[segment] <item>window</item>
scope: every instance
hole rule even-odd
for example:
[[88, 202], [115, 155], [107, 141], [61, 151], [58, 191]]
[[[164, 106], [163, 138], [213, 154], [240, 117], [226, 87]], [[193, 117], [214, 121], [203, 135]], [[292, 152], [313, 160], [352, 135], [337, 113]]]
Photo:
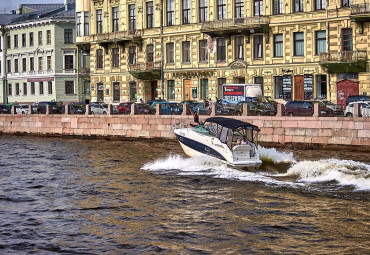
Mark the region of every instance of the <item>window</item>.
[[263, 35], [255, 35], [254, 38], [254, 58], [257, 59], [263, 58]]
[[67, 44], [72, 44], [73, 42], [73, 30], [71, 29], [64, 29], [64, 43]]
[[136, 46], [130, 46], [129, 49], [129, 64], [136, 64]]
[[226, 45], [225, 38], [217, 38], [217, 61], [225, 61], [226, 59]]
[[10, 50], [11, 46], [11, 38], [9, 34], [7, 37], [7, 46]]
[[153, 28], [154, 24], [153, 13], [153, 2], [148, 2], [146, 3], [147, 17], [147, 28]]
[[82, 36], [82, 23], [81, 12], [77, 12], [76, 15], [76, 30], [77, 36]]
[[221, 85], [226, 84], [226, 78], [218, 78], [217, 81], [218, 90], [217, 94], [219, 98], [222, 98], [223, 96], [223, 86]]
[[167, 63], [172, 63], [170, 64], [174, 63], [174, 43], [167, 43], [166, 46], [166, 57]]
[[167, 26], [171, 26], [174, 25], [174, 15], [175, 1], [173, 0], [167, 0]]
[[14, 48], [18, 48], [18, 35], [14, 35]]
[[353, 0], [341, 0], [341, 6], [344, 7], [349, 7], [353, 4]]
[[170, 100], [174, 100], [175, 98], [175, 81], [173, 80], [168, 80], [167, 95], [167, 99]]
[[202, 62], [207, 62], [208, 60], [208, 53], [207, 44], [207, 40], [200, 40], [199, 43], [199, 61]]
[[118, 82], [113, 82], [113, 101], [119, 102], [120, 100], [120, 83]]
[[31, 95], [35, 95], [35, 83], [33, 82], [31, 82]]
[[[282, 14], [283, 12], [283, 0], [273, 0], [273, 14], [275, 15]], [[324, 1], [326, 0], [322, 0]]]
[[14, 59], [14, 72], [17, 73], [19, 72], [19, 68], [18, 63], [19, 65], [18, 60], [19, 59]]
[[344, 28], [346, 29], [342, 29], [342, 50], [345, 51], [352, 51], [353, 49], [353, 43], [352, 32], [352, 28]]
[[38, 45], [41, 46], [42, 44], [42, 31], [39, 31], [38, 34]]
[[30, 32], [29, 35], [29, 45], [32, 46], [34, 45], [34, 39], [33, 32]]
[[327, 97], [327, 79], [326, 75], [316, 75], [316, 97], [326, 99]]
[[8, 95], [11, 96], [12, 96], [12, 84], [8, 84]]
[[119, 67], [119, 48], [113, 48], [112, 51], [112, 66], [115, 67]]
[[150, 63], [154, 62], [154, 46], [153, 44], [149, 44], [148, 46], [147, 44], [147, 62]]
[[304, 2], [304, 0], [294, 0], [294, 12], [303, 12], [304, 10], [304, 6], [303, 8]]
[[11, 73], [11, 60], [7, 60], [7, 73]]
[[135, 30], [136, 28], [136, 16], [135, 5], [133, 4], [131, 5], [129, 5], [129, 29], [131, 30]]
[[30, 71], [34, 71], [34, 57], [30, 57]]
[[102, 49], [98, 49], [97, 52], [97, 59], [96, 57], [97, 61], [97, 68], [103, 68], [103, 51]]
[[316, 45], [315, 50], [315, 54], [318, 55], [322, 52], [326, 52], [326, 31], [324, 30], [322, 31], [316, 31], [315, 33], [316, 39], [315, 43]]
[[283, 98], [283, 76], [278, 76], [274, 77], [275, 93], [275, 98]]
[[275, 34], [274, 37], [274, 57], [283, 57], [283, 34]]
[[199, 21], [202, 22], [207, 21], [207, 9], [208, 3], [207, 5], [207, 0], [199, 0]]
[[43, 82], [39, 82], [39, 94], [42, 95], [44, 94], [44, 89]]
[[236, 0], [235, 3], [235, 18], [243, 18], [244, 16], [244, 0]]
[[129, 83], [130, 91], [130, 101], [136, 101], [137, 97], [137, 89], [136, 84], [135, 82], [131, 82]]
[[183, 62], [187, 62], [186, 63], [190, 62], [190, 42], [188, 41], [186, 41], [182, 43], [182, 58]]
[[27, 83], [23, 83], [23, 95], [27, 95], [28, 91], [27, 90]]
[[262, 94], [263, 96], [263, 90], [264, 92], [263, 87], [263, 77], [261, 76], [256, 76], [258, 77], [254, 77], [254, 84], [259, 84], [261, 88]]
[[112, 10], [112, 20], [113, 32], [115, 32], [119, 31], [119, 8], [117, 7], [113, 7]]
[[262, 16], [263, 14], [263, 0], [254, 0], [254, 16]]
[[74, 93], [74, 82], [72, 81], [65, 81], [65, 94], [68, 95], [73, 95]]
[[65, 55], [64, 58], [64, 69], [67, 70], [73, 70], [74, 68], [74, 56], [72, 55]]
[[15, 86], [15, 92], [16, 96], [19, 96], [20, 88], [19, 83], [16, 83]]
[[304, 33], [302, 32], [295, 32], [294, 35], [294, 56], [304, 56]]
[[50, 70], [48, 71], [52, 70], [51, 56], [47, 56], [47, 70]]
[[84, 35], [89, 35], [89, 12], [84, 12]]
[[183, 17], [182, 15], [183, 20], [183, 24], [190, 24], [191, 19], [190, 12], [190, 0], [183, 0], [183, 7], [182, 5], [183, 9], [182, 11]]
[[48, 83], [48, 94], [51, 95], [54, 93], [51, 91], [53, 91], [52, 88], [52, 83], [50, 80]]
[[[46, 44], [49, 45], [51, 44], [51, 30], [47, 30], [47, 40]], [[66, 34], [66, 31], [63, 32]], [[65, 39], [65, 44], [66, 42], [66, 38]], [[66, 37], [66, 35], [64, 36]], [[73, 40], [72, 41], [73, 43]]]
[[27, 66], [26, 61], [27, 59], [26, 58], [22, 58], [22, 72], [26, 72], [27, 70]]
[[235, 59], [244, 59], [244, 36], [236, 36], [235, 39]]
[[24, 34], [26, 33], [22, 34], [22, 47], [26, 47], [26, 34]]
[[218, 1], [217, 4], [217, 16], [218, 20], [221, 20], [226, 19], [226, 0], [216, 0]]
[[324, 10], [326, 7], [326, 0], [315, 0], [315, 10]]
[[102, 10], [100, 9], [96, 11], [96, 20], [97, 24], [96, 25], [97, 33], [103, 33], [103, 26], [102, 22], [103, 24], [102, 15]]
[[209, 95], [208, 94], [208, 80], [207, 78], [203, 78], [201, 79], [200, 80], [200, 93], [201, 99], [208, 99]]

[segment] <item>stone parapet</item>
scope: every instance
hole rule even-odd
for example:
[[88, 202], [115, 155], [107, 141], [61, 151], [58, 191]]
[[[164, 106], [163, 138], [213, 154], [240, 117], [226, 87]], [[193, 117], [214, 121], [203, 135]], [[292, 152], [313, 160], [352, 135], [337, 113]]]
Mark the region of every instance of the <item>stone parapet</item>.
[[[99, 136], [113, 136], [149, 138], [176, 138], [173, 132], [174, 126], [180, 124], [187, 125], [193, 122], [193, 117], [189, 115], [108, 115], [71, 115], [49, 114], [47, 115], [0, 115], [0, 133], [12, 134], [19, 133], [46, 135]], [[343, 145], [364, 146], [370, 150], [370, 118], [360, 117], [355, 118], [339, 117], [281, 117], [259, 116], [237, 116], [233, 118], [248, 122], [258, 126], [261, 130], [259, 141], [268, 143], [285, 144], [330, 145]]]

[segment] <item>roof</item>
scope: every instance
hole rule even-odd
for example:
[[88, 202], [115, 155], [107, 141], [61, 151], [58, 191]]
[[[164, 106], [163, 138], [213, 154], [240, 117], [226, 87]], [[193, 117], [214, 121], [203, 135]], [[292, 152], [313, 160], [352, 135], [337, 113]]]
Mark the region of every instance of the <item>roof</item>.
[[53, 9], [56, 9], [64, 7], [64, 4], [62, 3], [60, 4], [21, 4], [20, 7], [21, 9], [22, 7], [36, 11], [41, 11]]
[[231, 118], [217, 117], [210, 117], [205, 120], [205, 122], [211, 122], [222, 126], [230, 129], [234, 130], [241, 127], [246, 129], [250, 129], [258, 131], [260, 131], [260, 129], [258, 127], [247, 122], [245, 122], [235, 119]]
[[15, 19], [16, 18], [20, 16], [21, 15], [7, 14], [0, 14], [0, 25], [5, 25], [9, 23]]

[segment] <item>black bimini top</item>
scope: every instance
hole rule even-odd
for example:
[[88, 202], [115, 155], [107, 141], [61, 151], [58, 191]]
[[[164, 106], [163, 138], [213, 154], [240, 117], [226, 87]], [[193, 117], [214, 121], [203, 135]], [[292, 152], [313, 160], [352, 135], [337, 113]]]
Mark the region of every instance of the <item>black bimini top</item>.
[[258, 131], [260, 131], [260, 129], [256, 126], [249, 123], [238, 120], [237, 119], [220, 117], [210, 117], [205, 120], [205, 122], [211, 122], [222, 126], [230, 129], [235, 130], [238, 128], [243, 127], [243, 128]]

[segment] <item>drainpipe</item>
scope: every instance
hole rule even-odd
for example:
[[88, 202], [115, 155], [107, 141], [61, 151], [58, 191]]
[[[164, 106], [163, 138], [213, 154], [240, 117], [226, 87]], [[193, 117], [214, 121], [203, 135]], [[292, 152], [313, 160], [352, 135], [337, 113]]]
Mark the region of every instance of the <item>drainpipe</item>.
[[[330, 1], [326, 0], [325, 6], [326, 12], [326, 46], [328, 54], [330, 51], [330, 45], [329, 40], [330, 36], [329, 35], [330, 31], [329, 22], [329, 17], [328, 6], [329, 2]], [[327, 82], [328, 98], [330, 102], [331, 100], [331, 88], [330, 79], [330, 75], [328, 72], [327, 77]]]
[[160, 35], [161, 53], [161, 99], [164, 99], [164, 72], [163, 67], [164, 61], [163, 44], [163, 1], [161, 1], [161, 5], [160, 10], [161, 11], [160, 18]]

